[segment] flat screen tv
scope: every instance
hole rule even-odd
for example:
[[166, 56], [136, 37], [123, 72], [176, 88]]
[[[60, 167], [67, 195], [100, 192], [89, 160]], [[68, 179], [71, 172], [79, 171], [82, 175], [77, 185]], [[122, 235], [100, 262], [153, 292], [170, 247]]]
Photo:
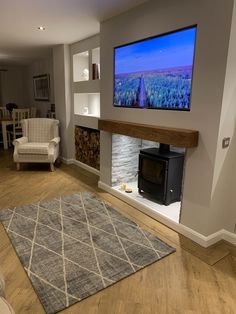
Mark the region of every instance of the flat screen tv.
[[197, 25], [136, 42], [114, 48], [114, 106], [120, 107], [133, 108], [163, 109], [182, 110], [190, 110], [190, 104], [192, 80], [194, 57], [196, 33]]

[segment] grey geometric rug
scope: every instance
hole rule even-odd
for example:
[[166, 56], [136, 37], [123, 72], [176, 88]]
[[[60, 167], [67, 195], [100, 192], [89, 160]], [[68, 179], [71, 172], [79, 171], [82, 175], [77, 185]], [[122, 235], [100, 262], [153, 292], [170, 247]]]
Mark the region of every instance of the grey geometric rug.
[[150, 233], [142, 229], [136, 224], [90, 192], [84, 192], [67, 196], [58, 197], [48, 201], [44, 201], [34, 204], [0, 210], [0, 218], [43, 306], [48, 314], [57, 312], [111, 285], [175, 251], [174, 249]]

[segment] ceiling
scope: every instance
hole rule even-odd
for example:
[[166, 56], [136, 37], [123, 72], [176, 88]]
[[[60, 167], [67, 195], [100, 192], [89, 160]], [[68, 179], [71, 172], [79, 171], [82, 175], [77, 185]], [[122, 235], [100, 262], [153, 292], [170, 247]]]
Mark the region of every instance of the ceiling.
[[[36, 59], [45, 57], [50, 55], [52, 47], [57, 44], [66, 44], [75, 42], [100, 32], [99, 31], [99, 23], [134, 7], [146, 1], [147, 0], [19, 0], [0, 0], [0, 65], [18, 64], [22, 65], [27, 64]], [[36, 28], [41, 25], [45, 27], [45, 31], [40, 31]]]

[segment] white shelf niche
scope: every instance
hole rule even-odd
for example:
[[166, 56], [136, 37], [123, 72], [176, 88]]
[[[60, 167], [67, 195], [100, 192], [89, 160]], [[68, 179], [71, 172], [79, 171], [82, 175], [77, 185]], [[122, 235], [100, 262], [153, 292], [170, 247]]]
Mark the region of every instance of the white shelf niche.
[[89, 79], [89, 52], [87, 51], [86, 51], [73, 55], [73, 81], [75, 82], [84, 81], [88, 81]]
[[74, 114], [83, 115], [87, 116], [100, 117], [100, 93], [74, 93]]
[[92, 49], [92, 78], [93, 80], [100, 79], [100, 47], [99, 47]]

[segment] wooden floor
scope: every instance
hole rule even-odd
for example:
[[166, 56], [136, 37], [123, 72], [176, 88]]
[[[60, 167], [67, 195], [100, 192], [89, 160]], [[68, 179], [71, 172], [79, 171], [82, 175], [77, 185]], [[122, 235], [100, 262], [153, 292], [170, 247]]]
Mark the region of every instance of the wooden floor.
[[[209, 249], [204, 249], [130, 206], [105, 192], [97, 189], [97, 178], [75, 166], [68, 166], [62, 165], [53, 172], [49, 172], [49, 165], [33, 165], [25, 166], [22, 171], [17, 172], [12, 162], [10, 152], [0, 151], [0, 208], [15, 206], [34, 202], [63, 194], [70, 194], [76, 191], [90, 190], [97, 193], [119, 210], [148, 230], [154, 233], [166, 242], [176, 248], [176, 252], [110, 287], [80, 302], [61, 312], [65, 314], [177, 314], [207, 313], [214, 314], [236, 314], [236, 259], [234, 255], [235, 250], [224, 242], [220, 243]], [[1, 224], [0, 226], [0, 267], [6, 279], [6, 297], [15, 310], [16, 314], [40, 314], [45, 313], [18, 259]]]

